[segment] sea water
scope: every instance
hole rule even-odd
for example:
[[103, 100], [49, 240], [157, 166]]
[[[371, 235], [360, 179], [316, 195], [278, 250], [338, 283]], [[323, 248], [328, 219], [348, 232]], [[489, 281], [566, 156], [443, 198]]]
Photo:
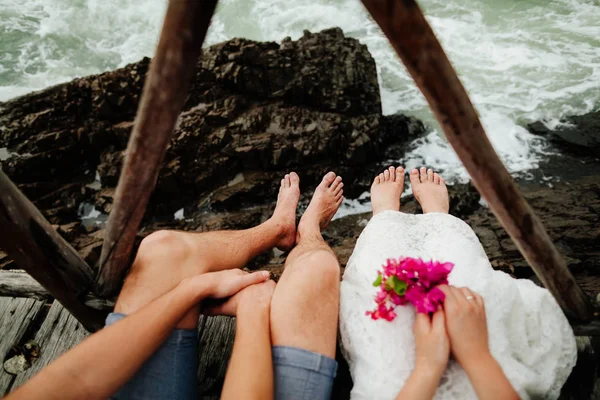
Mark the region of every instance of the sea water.
[[[493, 145], [513, 175], [527, 178], [529, 170], [536, 168], [547, 152], [544, 140], [528, 133], [524, 126], [528, 122], [543, 120], [552, 125], [565, 115], [581, 114], [597, 109], [600, 105], [600, 0], [421, 0], [420, 4], [470, 95]], [[114, 69], [153, 54], [166, 8], [166, 0], [0, 0], [0, 101], [77, 77]], [[423, 165], [435, 167], [451, 182], [466, 181], [468, 176], [457, 157], [442, 136], [425, 100], [379, 29], [358, 0], [221, 0], [207, 38], [208, 45], [235, 37], [276, 41], [288, 36], [297, 39], [305, 29], [314, 32], [334, 26], [340, 26], [347, 35], [358, 39], [367, 46], [376, 60], [384, 114], [400, 112], [418, 117], [428, 125], [428, 134], [410, 144], [408, 152], [402, 160], [384, 160], [411, 168]], [[348, 212], [353, 204], [347, 203]]]

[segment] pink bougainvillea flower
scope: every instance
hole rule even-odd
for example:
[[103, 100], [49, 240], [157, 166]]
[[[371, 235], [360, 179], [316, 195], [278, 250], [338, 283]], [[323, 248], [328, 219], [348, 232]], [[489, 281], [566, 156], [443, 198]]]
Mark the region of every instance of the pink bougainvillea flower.
[[452, 271], [454, 264], [447, 262], [443, 263], [431, 260], [427, 261], [415, 258], [401, 258], [397, 259], [388, 259], [379, 272], [373, 285], [379, 288], [375, 296], [376, 308], [372, 311], [367, 311], [366, 315], [374, 320], [383, 319], [391, 321], [396, 317], [395, 308], [401, 305], [412, 304], [418, 313], [431, 313], [436, 311], [443, 303], [445, 295], [437, 286], [448, 283], [448, 274]]

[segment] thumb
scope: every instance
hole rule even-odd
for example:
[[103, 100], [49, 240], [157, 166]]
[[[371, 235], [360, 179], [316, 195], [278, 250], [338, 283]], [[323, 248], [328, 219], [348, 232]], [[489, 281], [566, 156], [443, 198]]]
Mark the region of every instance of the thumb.
[[219, 282], [210, 297], [222, 298], [231, 296], [243, 289], [251, 285], [266, 281], [269, 277], [269, 271], [257, 271], [252, 273], [233, 276], [229, 278], [224, 282]]
[[445, 324], [445, 315], [443, 310], [439, 309], [433, 314], [432, 321], [432, 328], [436, 333], [440, 333], [445, 332], [446, 329]]
[[413, 330], [415, 335], [416, 335], [429, 332], [431, 327], [431, 323], [430, 318], [428, 314], [418, 313], [416, 314]]

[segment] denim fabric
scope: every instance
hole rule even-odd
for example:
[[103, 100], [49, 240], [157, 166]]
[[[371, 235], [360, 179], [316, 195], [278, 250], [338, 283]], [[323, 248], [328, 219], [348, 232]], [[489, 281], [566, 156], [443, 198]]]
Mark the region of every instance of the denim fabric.
[[273, 346], [273, 353], [274, 378], [275, 384], [274, 398], [277, 400], [285, 400], [289, 399], [298, 400], [330, 400], [334, 380], [337, 370], [337, 361], [323, 355], [298, 348], [282, 346]]
[[[161, 346], [144, 364], [134, 377], [119, 390], [111, 399], [120, 400], [129, 399], [133, 400], [176, 399], [185, 400], [189, 399], [198, 400], [197, 367], [197, 330], [175, 329]], [[106, 327], [126, 317], [126, 315], [117, 313], [110, 313], [106, 320]], [[129, 345], [136, 346], [135, 342]], [[127, 340], [126, 336], [123, 340]]]

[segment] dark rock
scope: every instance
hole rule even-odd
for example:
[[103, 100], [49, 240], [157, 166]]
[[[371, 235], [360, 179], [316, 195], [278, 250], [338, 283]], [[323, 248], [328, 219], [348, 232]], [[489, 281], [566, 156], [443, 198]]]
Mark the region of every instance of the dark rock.
[[561, 125], [553, 130], [548, 128], [541, 120], [527, 125], [528, 130], [535, 134], [546, 136], [559, 147], [567, 151], [578, 155], [591, 156], [600, 156], [600, 110], [583, 115], [577, 116], [571, 116], [561, 120]]

